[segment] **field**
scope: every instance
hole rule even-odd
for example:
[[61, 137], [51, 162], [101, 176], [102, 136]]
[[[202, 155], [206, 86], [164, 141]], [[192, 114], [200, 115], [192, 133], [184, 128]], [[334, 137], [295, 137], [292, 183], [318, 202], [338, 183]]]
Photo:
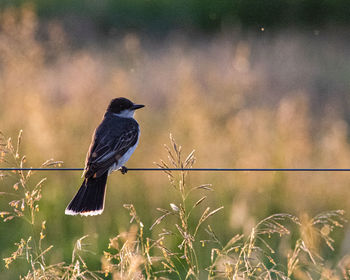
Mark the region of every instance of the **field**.
[[[76, 47], [57, 21], [41, 27], [33, 10], [5, 11], [0, 18], [0, 129], [4, 146], [0, 158], [1, 167], [19, 165], [24, 154], [24, 167], [37, 167], [47, 160], [62, 161], [62, 167], [82, 167], [94, 128], [98, 125], [110, 100], [115, 97], [123, 96], [147, 106], [135, 115], [142, 129], [140, 142], [127, 167], [155, 167], [163, 161], [171, 165], [170, 151], [178, 165], [178, 145], [182, 145], [182, 161], [194, 150], [195, 159], [189, 156], [187, 164], [197, 167], [264, 168], [350, 168], [350, 150], [348, 124], [350, 120], [349, 106], [350, 42], [341, 30], [302, 32], [287, 30], [272, 34], [267, 31], [246, 34], [238, 30], [211, 37], [189, 38], [174, 34], [159, 42], [131, 33], [119, 38]], [[205, 279], [209, 277], [223, 279], [349, 279], [350, 231], [345, 221], [350, 213], [350, 174], [346, 172], [204, 172], [174, 173], [130, 171], [125, 176], [117, 172], [109, 176], [105, 210], [101, 216], [84, 218], [65, 216], [64, 209], [81, 184], [81, 172], [36, 172], [23, 180], [26, 174], [4, 173], [0, 183], [0, 211], [15, 213], [14, 218], [0, 224], [0, 258], [8, 258], [19, 247], [28, 249], [28, 253], [8, 260], [0, 269], [1, 279], [13, 279], [27, 275], [27, 279], [75, 279], [98, 277], [109, 279], [133, 279], [137, 277], [161, 277], [173, 279]], [[33, 204], [26, 195], [44, 176], [47, 180], [37, 187], [42, 191]], [[20, 148], [17, 152], [17, 135], [23, 130]], [[161, 215], [166, 215], [160, 222], [151, 228]], [[17, 206], [8, 203], [17, 199], [21, 201]], [[3, 220], [14, 215], [2, 213]], [[11, 136], [13, 148], [7, 144]], [[52, 245], [51, 250], [39, 255]], [[32, 239], [27, 247], [29, 235]]]

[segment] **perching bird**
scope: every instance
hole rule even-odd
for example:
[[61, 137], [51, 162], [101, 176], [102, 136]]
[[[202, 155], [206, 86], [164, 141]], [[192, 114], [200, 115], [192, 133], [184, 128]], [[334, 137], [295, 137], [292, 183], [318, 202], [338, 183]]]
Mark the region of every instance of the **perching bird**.
[[104, 207], [105, 193], [107, 177], [114, 170], [120, 169], [123, 174], [127, 172], [127, 168], [124, 165], [128, 160], [138, 144], [140, 132], [138, 122], [133, 118], [135, 110], [144, 107], [144, 105], [138, 105], [125, 98], [120, 97], [112, 100], [109, 105], [102, 121], [95, 131], [89, 150], [86, 157], [85, 169], [83, 174], [84, 178], [82, 185], [77, 193], [65, 210], [65, 214], [70, 215], [75, 215], [79, 214], [85, 216], [102, 214]]

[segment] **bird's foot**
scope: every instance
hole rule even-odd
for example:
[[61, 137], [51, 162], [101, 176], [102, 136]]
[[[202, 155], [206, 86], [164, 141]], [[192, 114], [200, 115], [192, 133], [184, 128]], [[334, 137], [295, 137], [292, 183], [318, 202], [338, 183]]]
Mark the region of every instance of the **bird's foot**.
[[127, 173], [128, 172], [128, 168], [124, 166], [123, 165], [120, 169], [120, 170], [123, 175]]

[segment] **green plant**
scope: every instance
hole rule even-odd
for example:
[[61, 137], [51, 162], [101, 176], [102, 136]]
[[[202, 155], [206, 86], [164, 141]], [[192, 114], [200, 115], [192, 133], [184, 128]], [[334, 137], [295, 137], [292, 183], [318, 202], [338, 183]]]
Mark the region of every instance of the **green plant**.
[[[48, 258], [49, 252], [55, 249], [54, 244], [46, 245], [46, 220], [41, 220], [38, 215], [43, 185], [46, 179], [40, 179], [38, 183], [33, 183], [33, 171], [21, 171], [1, 173], [1, 178], [12, 177], [16, 183], [1, 195], [5, 197], [16, 197], [9, 201], [9, 209], [0, 212], [0, 216], [5, 223], [18, 218], [29, 226], [32, 234], [22, 238], [15, 244], [17, 248], [9, 257], [4, 258], [6, 268], [11, 269], [12, 263], [21, 259], [27, 264], [28, 272], [19, 279], [101, 279], [111, 276], [115, 279], [282, 279], [350, 279], [350, 264], [349, 257], [345, 256], [337, 263], [330, 265], [322, 255], [321, 244], [325, 244], [328, 250], [335, 250], [334, 241], [330, 234], [337, 228], [341, 228], [346, 221], [342, 210], [328, 211], [310, 218], [306, 214], [300, 218], [290, 214], [274, 214], [262, 220], [253, 227], [249, 235], [235, 234], [226, 244], [222, 242], [210, 224], [210, 218], [224, 208], [222, 207], [211, 210], [209, 206], [204, 206], [207, 196], [201, 192], [213, 192], [212, 185], [206, 184], [190, 188], [187, 171], [173, 172], [167, 169], [171, 166], [177, 168], [192, 168], [195, 161], [194, 150], [183, 160], [181, 148], [171, 136], [171, 147], [165, 146], [168, 154], [168, 162], [162, 160], [158, 165], [168, 176], [173, 195], [168, 209], [156, 208], [161, 214], [147, 230], [132, 204], [124, 205], [131, 217], [129, 231], [120, 233], [110, 240], [108, 248], [103, 254], [101, 271], [94, 272], [89, 270], [83, 256], [86, 251], [85, 236], [76, 241], [70, 263], [61, 262], [50, 264]], [[22, 135], [20, 131], [16, 146], [1, 134], [0, 143], [0, 164], [22, 168], [25, 166], [26, 158], [19, 153]], [[203, 266], [201, 259], [203, 253], [199, 254], [199, 247], [210, 256], [210, 266]], [[42, 166], [59, 166], [62, 162], [48, 160]], [[278, 245], [287, 241], [283, 246], [289, 249], [281, 250]], [[204, 233], [209, 238], [201, 239]], [[208, 227], [201, 230], [206, 222]], [[293, 234], [293, 238], [285, 239]]]
[[[14, 245], [18, 248], [8, 257], [4, 258], [5, 266], [8, 270], [14, 261], [24, 260], [27, 265], [28, 271], [26, 275], [20, 277], [20, 279], [101, 279], [96, 273], [89, 271], [81, 255], [85, 251], [83, 242], [86, 236], [77, 240], [74, 247], [70, 265], [63, 262], [52, 264], [48, 264], [46, 258], [48, 254], [54, 247], [54, 245], [44, 245], [46, 224], [46, 220], [41, 220], [36, 216], [40, 210], [39, 205], [42, 195], [42, 189], [47, 178], [40, 179], [37, 183], [33, 183], [32, 176], [36, 173], [33, 171], [24, 171], [20, 170], [6, 173], [0, 173], [0, 178], [11, 177], [17, 182], [0, 195], [15, 199], [9, 201], [8, 209], [0, 212], [0, 216], [5, 223], [13, 219], [20, 219], [26, 223], [32, 233], [30, 236], [21, 238], [21, 240]], [[22, 139], [22, 131], [20, 131], [17, 140], [16, 146], [13, 145], [11, 138], [6, 139], [4, 135], [0, 132], [0, 163], [8, 165], [9, 167], [24, 168], [26, 161], [26, 156], [21, 156], [20, 147]], [[60, 166], [62, 161], [55, 161], [51, 159], [44, 162], [40, 167]]]
[[[299, 274], [305, 274], [311, 279], [315, 279], [322, 275], [324, 264], [323, 258], [317, 253], [317, 249], [311, 246], [311, 240], [318, 237], [324, 240], [330, 250], [334, 250], [332, 245], [334, 241], [329, 234], [337, 227], [343, 227], [344, 219], [344, 211], [340, 210], [335, 211], [329, 211], [316, 216], [304, 224], [298, 217], [288, 214], [276, 214], [266, 218], [261, 221], [252, 229], [251, 234], [247, 237], [240, 235], [235, 236], [224, 246], [219, 242], [211, 228], [209, 228], [208, 232], [214, 242], [218, 244], [218, 248], [213, 249], [211, 257], [212, 264], [209, 268], [209, 274], [215, 276], [209, 278], [216, 278], [217, 275], [225, 276], [229, 279], [294, 279], [296, 270]], [[276, 261], [277, 253], [267, 241], [271, 236], [276, 234], [280, 237], [292, 234], [287, 225], [291, 223], [299, 228], [301, 235], [296, 241], [286, 257], [286, 264]], [[302, 234], [308, 227], [308, 234]]]
[[[170, 136], [172, 147], [165, 146], [168, 154], [169, 163], [162, 160], [158, 166], [164, 170], [168, 177], [173, 190], [179, 199], [178, 204], [171, 202], [169, 209], [156, 208], [163, 214], [150, 227], [151, 232], [157, 226], [164, 226], [155, 240], [144, 235], [144, 226], [133, 205], [123, 205], [129, 212], [132, 218], [130, 222], [136, 222], [127, 233], [123, 233], [114, 238], [110, 239], [109, 251], [104, 253], [105, 257], [103, 269], [107, 274], [112, 273], [116, 279], [135, 279], [135, 277], [146, 279], [174, 277], [178, 279], [201, 279], [207, 270], [207, 279], [303, 279], [307, 277], [311, 279], [317, 279], [324, 276], [326, 272], [332, 274], [334, 278], [349, 277], [349, 262], [340, 270], [326, 268], [324, 260], [318, 253], [318, 248], [314, 246], [313, 240], [318, 239], [323, 240], [330, 250], [334, 250], [333, 245], [334, 241], [329, 235], [337, 228], [342, 228], [345, 222], [344, 211], [340, 210], [324, 212], [311, 219], [301, 219], [294, 215], [288, 214], [274, 214], [262, 220], [252, 228], [250, 235], [237, 234], [225, 245], [220, 241], [209, 223], [205, 231], [210, 237], [204, 241], [197, 238], [198, 231], [204, 222], [223, 208], [223, 206], [211, 211], [207, 206], [197, 222], [190, 222], [192, 212], [205, 201], [206, 195], [195, 201], [189, 199], [189, 194], [197, 190], [213, 191], [211, 185], [202, 185], [198, 187], [190, 188], [186, 179], [189, 172], [181, 171], [177, 174], [168, 170], [170, 166], [177, 168], [192, 168], [195, 161], [194, 150], [189, 154], [186, 159], [182, 161], [181, 146], [177, 145], [174, 139]], [[290, 227], [294, 228], [294, 232], [298, 237], [295, 242], [291, 243], [287, 255], [277, 252], [269, 242], [273, 236], [283, 237], [291, 234]], [[207, 252], [211, 257], [211, 265], [205, 268], [199, 266], [198, 256], [196, 243], [208, 248]], [[166, 218], [170, 216], [176, 216], [176, 224], [166, 223]], [[175, 242], [177, 246], [170, 246]]]
[[[199, 190], [212, 191], [211, 185], [208, 184], [197, 187], [190, 188], [187, 182], [188, 171], [182, 171], [175, 173], [167, 169], [171, 166], [175, 168], [192, 168], [195, 161], [194, 150], [183, 160], [181, 150], [181, 146], [177, 145], [173, 137], [170, 136], [171, 144], [171, 148], [165, 145], [168, 155], [169, 164], [162, 160], [158, 165], [167, 175], [175, 195], [174, 198], [179, 202], [171, 201], [169, 209], [157, 208], [161, 215], [156, 220], [150, 228], [151, 232], [157, 226], [164, 225], [156, 240], [144, 236], [143, 230], [144, 226], [137, 214], [135, 207], [132, 205], [124, 205], [129, 211], [132, 217], [131, 222], [135, 220], [139, 228], [139, 232], [133, 228], [129, 233], [120, 235], [110, 240], [110, 247], [117, 250], [116, 255], [105, 251], [105, 256], [108, 262], [105, 266], [105, 271], [108, 273], [112, 272], [122, 279], [126, 275], [137, 273], [141, 275], [143, 270], [148, 279], [155, 277], [176, 275], [179, 279], [188, 278], [200, 279], [200, 268], [198, 262], [198, 254], [195, 247], [195, 242], [199, 243], [197, 236], [200, 227], [205, 221], [223, 208], [222, 206], [212, 211], [208, 206], [195, 223], [190, 223], [191, 215], [195, 210], [207, 197], [203, 196], [195, 202], [189, 199], [189, 195], [193, 192]], [[165, 223], [167, 216], [172, 216], [176, 217], [176, 221], [173, 227]], [[167, 239], [173, 240], [177, 240], [177, 251], [167, 245]], [[156, 248], [161, 255], [150, 257], [151, 250], [156, 251]], [[123, 246], [119, 244], [124, 238], [125, 242]], [[111, 261], [117, 261], [113, 266]], [[137, 261], [133, 261], [136, 256]]]

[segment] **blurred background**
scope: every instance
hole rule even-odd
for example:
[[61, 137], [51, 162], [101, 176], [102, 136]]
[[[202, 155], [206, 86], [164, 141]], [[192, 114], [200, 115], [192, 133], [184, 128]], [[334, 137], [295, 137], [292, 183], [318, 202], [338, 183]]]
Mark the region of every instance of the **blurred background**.
[[[209, 1], [197, 0], [61, 1], [6, 1], [0, 3], [0, 129], [6, 136], [15, 138], [20, 129], [24, 129], [22, 153], [27, 155], [29, 166], [38, 166], [47, 159], [63, 160], [65, 167], [83, 167], [93, 130], [100, 122], [110, 99], [122, 96], [147, 106], [135, 115], [141, 127], [141, 136], [138, 148], [128, 163], [127, 167], [154, 167], [154, 163], [167, 157], [163, 144], [168, 143], [170, 132], [186, 153], [196, 150], [196, 167], [261, 168], [350, 168], [349, 126], [350, 118], [350, 6], [348, 0], [325, 1], [303, 0], [293, 1], [283, 0]], [[225, 207], [211, 223], [221, 240], [227, 241], [236, 233], [248, 233], [257, 221], [273, 213], [286, 212], [297, 215], [314, 215], [325, 210], [343, 209], [350, 213], [350, 172], [303, 173], [259, 172], [209, 173], [203, 172], [190, 174], [190, 186], [211, 183], [216, 191], [208, 196], [207, 204], [213, 208]], [[90, 235], [91, 251], [98, 253], [89, 257], [89, 266], [99, 270], [101, 254], [107, 247], [108, 239], [129, 228], [129, 214], [121, 205], [128, 203], [134, 204], [147, 229], [158, 216], [156, 207], [167, 207], [178, 199], [169, 195], [172, 191], [166, 176], [159, 172], [130, 172], [124, 176], [117, 172], [109, 177], [105, 210], [102, 216], [86, 218], [65, 216], [63, 211], [81, 184], [80, 172], [50, 172], [35, 175], [38, 181], [42, 176], [48, 177], [44, 189], [40, 215], [47, 220], [48, 242], [56, 245], [51, 255], [52, 261], [70, 260], [74, 240], [86, 234]], [[18, 221], [0, 224], [0, 250], [1, 258], [9, 255], [25, 230]], [[330, 253], [329, 262], [336, 263], [350, 251], [350, 232], [346, 227], [337, 237], [336, 253]], [[8, 280], [19, 272], [0, 269]], [[11, 183], [1, 183], [1, 189], [11, 188]], [[208, 262], [210, 256], [203, 256], [203, 263]]]

